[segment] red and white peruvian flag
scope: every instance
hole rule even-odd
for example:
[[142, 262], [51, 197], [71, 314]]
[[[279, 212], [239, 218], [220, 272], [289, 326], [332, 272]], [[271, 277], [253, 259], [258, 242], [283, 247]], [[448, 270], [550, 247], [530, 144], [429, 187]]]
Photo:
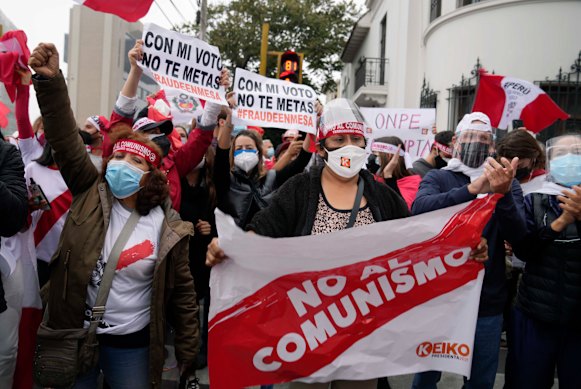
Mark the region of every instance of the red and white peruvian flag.
[[484, 270], [483, 265], [469, 259], [469, 252], [479, 244], [483, 229], [493, 212], [500, 195], [490, 195], [472, 202], [400, 220], [388, 221], [323, 235], [275, 239], [244, 233], [227, 217], [218, 211], [216, 219], [221, 246], [229, 259], [212, 269], [209, 333], [209, 373], [213, 389], [229, 389], [299, 380], [305, 382], [329, 382], [335, 380], [360, 380], [432, 370], [445, 371], [470, 376], [475, 329]]
[[77, 3], [88, 7], [96, 11], [113, 14], [129, 22], [135, 22], [147, 14], [154, 0], [73, 0]]
[[492, 126], [497, 128], [506, 129], [512, 120], [521, 119], [528, 130], [538, 133], [559, 119], [566, 120], [570, 116], [565, 112], [539, 87], [527, 81], [506, 76], [486, 74], [482, 72], [472, 112], [483, 112], [490, 117]]

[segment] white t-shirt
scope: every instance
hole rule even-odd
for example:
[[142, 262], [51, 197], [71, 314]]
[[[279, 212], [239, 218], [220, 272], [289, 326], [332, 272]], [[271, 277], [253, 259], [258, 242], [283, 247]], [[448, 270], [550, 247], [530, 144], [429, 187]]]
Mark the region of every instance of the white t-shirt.
[[[163, 210], [158, 206], [150, 211], [149, 215], [141, 217], [124, 248], [120, 257], [106, 304], [106, 311], [96, 333], [119, 335], [124, 335], [136, 332], [147, 326], [150, 321], [150, 312], [152, 283], [155, 266], [158, 259], [159, 245], [162, 224], [165, 216]], [[123, 207], [119, 201], [114, 200], [109, 227], [106, 234], [102, 252], [95, 268], [92, 273], [87, 290], [87, 308], [85, 314], [85, 328], [89, 326], [88, 317], [90, 313], [90, 307], [93, 307], [102, 278], [104, 269], [112, 248], [116, 240], [129, 217], [131, 212]]]
[[30, 185], [30, 178], [32, 178], [41, 188], [51, 206], [51, 210], [37, 210], [32, 213], [32, 223], [31, 227], [34, 232], [34, 242], [36, 249], [36, 257], [46, 262], [50, 261], [58, 246], [59, 239], [71, 206], [72, 200], [72, 195], [65, 182], [59, 170], [43, 166], [35, 162], [33, 162], [25, 167], [25, 175], [27, 186]]

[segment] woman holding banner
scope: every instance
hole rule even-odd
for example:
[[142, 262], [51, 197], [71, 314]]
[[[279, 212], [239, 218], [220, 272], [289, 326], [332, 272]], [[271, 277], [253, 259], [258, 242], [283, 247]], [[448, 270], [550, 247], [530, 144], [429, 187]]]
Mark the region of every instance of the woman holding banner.
[[[328, 233], [355, 226], [360, 226], [386, 220], [407, 217], [409, 213], [406, 204], [393, 190], [375, 181], [372, 175], [363, 168], [366, 160], [365, 145], [365, 124], [359, 110], [350, 100], [338, 99], [331, 102], [324, 108], [319, 127], [317, 151], [325, 161], [325, 165], [312, 168], [309, 172], [295, 176], [282, 186], [273, 197], [270, 205], [256, 214], [247, 229], [261, 235], [272, 237], [288, 237]], [[290, 388], [327, 388], [330, 384], [336, 388], [376, 389], [377, 379], [363, 381], [336, 381], [332, 383], [312, 384], [293, 382]], [[207, 264], [211, 266], [223, 260], [225, 255], [218, 245], [218, 240], [214, 239], [210, 245], [207, 256]]]

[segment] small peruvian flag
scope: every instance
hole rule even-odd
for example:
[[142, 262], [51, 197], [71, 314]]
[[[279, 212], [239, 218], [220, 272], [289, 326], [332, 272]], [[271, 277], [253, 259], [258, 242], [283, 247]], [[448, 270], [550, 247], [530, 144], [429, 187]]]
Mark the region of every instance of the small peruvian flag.
[[570, 116], [565, 112], [539, 87], [527, 81], [499, 75], [493, 75], [482, 72], [472, 112], [484, 112], [491, 118], [491, 126], [502, 129], [506, 129], [512, 120], [521, 119], [528, 130], [538, 133], [559, 119], [566, 120]]
[[96, 11], [113, 14], [129, 22], [135, 22], [147, 14], [154, 0], [73, 0], [77, 3], [88, 7]]

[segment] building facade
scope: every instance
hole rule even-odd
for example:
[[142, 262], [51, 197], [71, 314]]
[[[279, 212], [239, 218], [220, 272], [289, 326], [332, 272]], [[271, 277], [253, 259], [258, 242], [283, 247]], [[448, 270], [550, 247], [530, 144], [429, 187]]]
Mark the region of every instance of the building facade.
[[345, 64], [339, 89], [342, 96], [351, 98], [362, 106], [412, 108], [423, 107], [436, 108], [437, 128], [442, 129], [453, 129], [462, 116], [471, 110], [478, 81], [478, 70], [483, 68], [488, 71], [534, 82], [542, 88], [572, 117], [565, 122], [554, 124], [543, 136], [556, 135], [567, 128], [581, 129], [581, 42], [579, 24], [581, 17], [581, 0], [366, 0], [367, 12], [354, 27], [342, 55]]
[[[141, 39], [143, 27], [141, 23], [129, 23], [113, 15], [93, 11], [87, 7], [75, 5], [70, 10], [70, 28], [66, 43], [65, 56], [68, 66], [67, 82], [73, 111], [78, 121], [82, 122], [89, 116], [97, 114], [109, 117], [122, 86], [127, 78], [130, 66], [127, 54], [134, 44], [136, 39]], [[138, 91], [138, 97], [143, 105], [148, 94], [155, 92], [158, 88], [156, 83], [148, 77], [144, 75], [141, 80]]]

